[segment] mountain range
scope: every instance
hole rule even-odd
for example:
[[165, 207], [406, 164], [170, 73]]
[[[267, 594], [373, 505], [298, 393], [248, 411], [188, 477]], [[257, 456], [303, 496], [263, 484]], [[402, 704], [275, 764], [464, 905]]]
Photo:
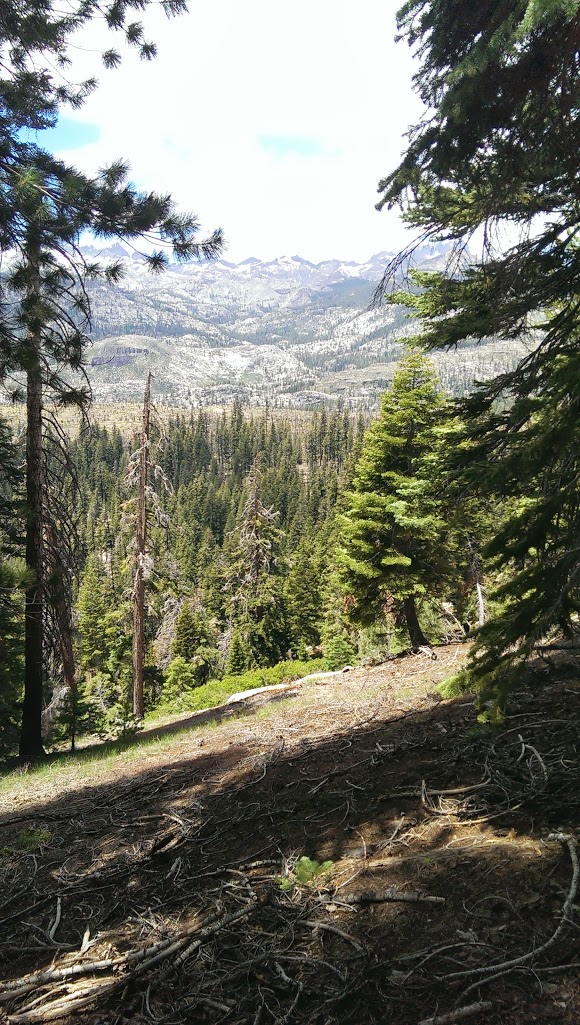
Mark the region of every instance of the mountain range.
[[[89, 289], [93, 312], [92, 340], [88, 354], [88, 371], [97, 401], [135, 401], [142, 395], [147, 370], [153, 371], [156, 399], [178, 405], [215, 404], [238, 398], [248, 402], [307, 407], [340, 401], [349, 406], [374, 405], [390, 379], [404, 339], [413, 330], [404, 308], [388, 305], [372, 306], [373, 294], [393, 254], [383, 251], [364, 263], [330, 260], [315, 264], [296, 256], [267, 261], [251, 258], [237, 264], [222, 260], [171, 266], [162, 274], [152, 275], [143, 259], [118, 245], [107, 249], [85, 248], [87, 258], [122, 258], [123, 276], [120, 284], [91, 283]], [[476, 348], [467, 344], [458, 352], [435, 357], [444, 388], [458, 394], [465, 392], [473, 383], [513, 363], [516, 356], [514, 346], [492, 340]], [[441, 243], [419, 248], [413, 258], [420, 269], [438, 269], [445, 265], [449, 249]]]

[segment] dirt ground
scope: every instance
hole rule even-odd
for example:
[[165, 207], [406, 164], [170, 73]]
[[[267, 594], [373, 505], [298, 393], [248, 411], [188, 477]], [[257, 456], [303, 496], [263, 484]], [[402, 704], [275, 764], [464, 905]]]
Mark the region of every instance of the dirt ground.
[[531, 666], [501, 725], [482, 726], [469, 699], [441, 700], [434, 687], [466, 657], [463, 646], [438, 648], [436, 661], [420, 654], [295, 687], [284, 695], [259, 695], [227, 712], [218, 724], [181, 724], [171, 739], [101, 761], [81, 779], [61, 760], [50, 774], [13, 780], [0, 801], [0, 1023], [61, 1022], [67, 1025], [119, 1025], [123, 1022], [216, 1025], [413, 1025], [462, 1021], [487, 1024], [580, 1023], [580, 887], [577, 844], [580, 839], [580, 666], [569, 657], [547, 654]]

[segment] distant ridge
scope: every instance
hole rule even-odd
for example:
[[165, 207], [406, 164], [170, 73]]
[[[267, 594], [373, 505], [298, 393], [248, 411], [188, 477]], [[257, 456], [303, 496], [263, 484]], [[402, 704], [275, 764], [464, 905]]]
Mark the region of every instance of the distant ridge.
[[[118, 286], [96, 281], [88, 284], [93, 310], [93, 341], [88, 354], [90, 380], [98, 401], [140, 401], [147, 370], [152, 369], [157, 400], [186, 405], [228, 402], [238, 398], [246, 402], [312, 407], [339, 402], [351, 407], [372, 406], [388, 384], [405, 337], [413, 329], [404, 310], [393, 306], [371, 307], [374, 291], [394, 253], [385, 250], [362, 262], [334, 259], [315, 264], [297, 255], [262, 261], [252, 256], [237, 264], [223, 259], [210, 262], [171, 264], [162, 275], [150, 275], [146, 264], [115, 243], [110, 248], [85, 247], [87, 257], [122, 259], [124, 275]], [[475, 377], [484, 378], [509, 364], [516, 343], [490, 343], [479, 350], [464, 348], [457, 356], [446, 354], [438, 360], [443, 385], [456, 393], [470, 389]], [[419, 248], [414, 255], [415, 265], [427, 269], [444, 268], [450, 249], [441, 242]]]

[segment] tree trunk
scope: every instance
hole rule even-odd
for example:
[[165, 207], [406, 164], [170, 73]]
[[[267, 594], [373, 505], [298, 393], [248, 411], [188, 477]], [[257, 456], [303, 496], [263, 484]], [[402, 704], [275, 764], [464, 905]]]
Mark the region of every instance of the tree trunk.
[[139, 456], [139, 467], [136, 521], [136, 550], [134, 588], [133, 634], [132, 652], [133, 662], [133, 713], [137, 719], [143, 719], [144, 715], [144, 616], [145, 594], [145, 565], [147, 522], [146, 492], [149, 462], [149, 437], [151, 404], [150, 400], [151, 388], [151, 372], [147, 378], [144, 402], [141, 444]]
[[469, 563], [473, 579], [475, 585], [478, 611], [478, 626], [480, 627], [484, 625], [486, 621], [486, 615], [485, 602], [482, 584], [481, 565], [473, 538], [469, 537], [467, 543]]
[[416, 648], [430, 645], [422, 630], [417, 615], [414, 597], [410, 596], [403, 600], [403, 608], [412, 647]]
[[70, 719], [69, 723], [70, 741], [70, 751], [75, 752], [77, 724], [78, 691], [75, 659], [72, 639], [73, 631], [71, 613], [71, 600], [67, 593], [65, 582], [65, 576], [60, 557], [57, 533], [53, 522], [50, 516], [44, 515], [44, 532], [47, 544], [51, 550], [53, 564], [48, 571], [52, 583], [50, 598], [54, 605], [58, 630], [58, 637], [64, 680], [70, 698]]
[[69, 604], [62, 594], [58, 596], [56, 610], [59, 632], [59, 644], [65, 685], [69, 694], [70, 704], [70, 716], [69, 727], [71, 752], [75, 752], [77, 728], [78, 691], [75, 660], [72, 639], [72, 624]]
[[[30, 762], [43, 756], [41, 721], [43, 701], [43, 608], [44, 604], [43, 585], [43, 500], [44, 490], [42, 420], [42, 378], [40, 358], [41, 341], [40, 328], [29, 328], [27, 340], [27, 426], [26, 449], [26, 500], [25, 557], [30, 583], [25, 592], [25, 644], [24, 691], [23, 712], [20, 739], [20, 758]], [[28, 298], [32, 302], [40, 295], [40, 275], [33, 251], [30, 257], [32, 275]]]
[[486, 619], [486, 614], [484, 598], [482, 585], [478, 579], [476, 582], [476, 590], [478, 609], [478, 625], [481, 626], [485, 625]]

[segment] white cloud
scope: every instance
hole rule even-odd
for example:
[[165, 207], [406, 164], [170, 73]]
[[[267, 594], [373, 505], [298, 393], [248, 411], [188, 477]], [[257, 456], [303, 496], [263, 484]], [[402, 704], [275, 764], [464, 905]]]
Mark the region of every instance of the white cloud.
[[[159, 56], [149, 65], [140, 62], [129, 53], [119, 70], [101, 72], [99, 88], [75, 117], [99, 125], [99, 143], [66, 155], [88, 171], [120, 156], [129, 160], [138, 186], [171, 192], [181, 207], [196, 210], [207, 230], [222, 225], [229, 242], [227, 257], [238, 261], [250, 255], [266, 258], [295, 252], [314, 261], [330, 257], [365, 259], [375, 251], [398, 248], [404, 241], [403, 230], [396, 216], [374, 211], [377, 181], [394, 166], [403, 147], [402, 133], [419, 114], [419, 103], [411, 93], [412, 62], [405, 44], [394, 44], [394, 8], [377, 0], [360, 0], [356, 6], [343, 0], [297, 0], [291, 5], [272, 4], [271, 0], [212, 0], [212, 4], [196, 1], [190, 14], [170, 21], [157, 18], [149, 31], [159, 45]], [[112, 41], [92, 27], [79, 42], [86, 47], [110, 46]], [[265, 138], [305, 140], [308, 144], [277, 148], [263, 144]], [[79, 71], [87, 72], [95, 57], [79, 50]]]

